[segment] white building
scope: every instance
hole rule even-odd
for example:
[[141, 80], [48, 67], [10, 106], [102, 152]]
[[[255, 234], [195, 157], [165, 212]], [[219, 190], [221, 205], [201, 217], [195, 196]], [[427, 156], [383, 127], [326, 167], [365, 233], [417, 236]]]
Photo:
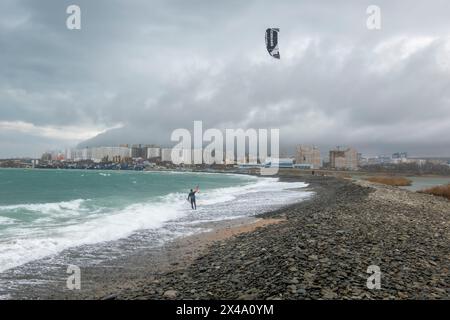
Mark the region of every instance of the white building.
[[87, 160], [91, 160], [95, 162], [100, 162], [106, 158], [111, 162], [115, 157], [119, 157], [122, 159], [130, 157], [131, 149], [126, 147], [97, 147], [93, 148], [74, 149], [70, 150], [70, 159], [76, 161]]
[[164, 162], [172, 162], [172, 149], [170, 148], [162, 148], [161, 151], [161, 161]]
[[92, 148], [91, 151], [91, 159], [95, 162], [100, 162], [104, 159], [108, 159], [108, 161], [112, 161], [114, 157], [120, 157], [120, 159], [122, 159], [127, 158], [131, 156], [131, 150], [130, 148], [122, 147], [99, 147], [97, 148]]
[[182, 164], [189, 165], [193, 164], [193, 156], [194, 152], [190, 149], [182, 149], [174, 148], [169, 150], [171, 150], [171, 156], [170, 161], [175, 164]]
[[73, 151], [75, 150], [71, 149], [65, 149], [65, 159], [68, 160], [73, 160]]
[[147, 150], [147, 158], [150, 159], [157, 158], [161, 157], [161, 148], [157, 147], [148, 147]]
[[207, 165], [218, 164], [223, 164], [224, 162], [223, 156], [222, 152], [214, 149], [205, 148], [203, 151], [203, 163]]

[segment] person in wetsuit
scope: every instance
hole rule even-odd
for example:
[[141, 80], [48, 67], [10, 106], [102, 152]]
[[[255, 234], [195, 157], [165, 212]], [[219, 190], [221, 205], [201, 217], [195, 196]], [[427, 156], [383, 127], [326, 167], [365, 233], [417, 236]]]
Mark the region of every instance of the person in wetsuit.
[[195, 190], [191, 189], [189, 194], [187, 200], [190, 201], [192, 209], [196, 210], [196, 203], [195, 194], [197, 191], [198, 190], [193, 191]]

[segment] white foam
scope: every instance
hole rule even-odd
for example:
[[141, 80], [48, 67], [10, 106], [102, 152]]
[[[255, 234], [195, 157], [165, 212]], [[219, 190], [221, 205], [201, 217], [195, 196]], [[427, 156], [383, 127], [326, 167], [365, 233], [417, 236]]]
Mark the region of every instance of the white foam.
[[264, 178], [252, 184], [242, 186], [222, 188], [215, 189], [211, 191], [203, 193], [199, 192], [198, 197], [203, 205], [209, 205], [233, 200], [239, 195], [251, 193], [264, 192], [277, 192], [281, 190], [303, 188], [308, 186], [308, 184], [301, 182], [294, 182], [290, 183], [286, 182], [278, 182], [278, 178]]
[[155, 204], [147, 203], [135, 204], [117, 212], [114, 212], [109, 215], [87, 221], [83, 223], [75, 224], [47, 230], [46, 235], [41, 232], [32, 234], [19, 232], [22, 230], [15, 230], [16, 234], [20, 234], [18, 238], [9, 240], [0, 244], [0, 272], [16, 266], [60, 252], [65, 249], [76, 246], [114, 240], [126, 237], [137, 230], [144, 229], [157, 228], [161, 226], [164, 221], [177, 218], [182, 212], [180, 202], [177, 203], [159, 203]]
[[24, 210], [38, 212], [47, 214], [48, 213], [66, 211], [75, 211], [79, 210], [81, 205], [87, 200], [84, 199], [75, 199], [77, 200], [66, 201], [51, 203], [44, 203], [26, 204], [10, 205], [4, 206], [0, 206], [0, 211], [7, 211]]
[[11, 218], [0, 216], [0, 225], [10, 225], [16, 223], [16, 220]]
[[111, 174], [109, 173], [104, 173], [100, 172], [99, 175], [104, 176], [111, 176]]

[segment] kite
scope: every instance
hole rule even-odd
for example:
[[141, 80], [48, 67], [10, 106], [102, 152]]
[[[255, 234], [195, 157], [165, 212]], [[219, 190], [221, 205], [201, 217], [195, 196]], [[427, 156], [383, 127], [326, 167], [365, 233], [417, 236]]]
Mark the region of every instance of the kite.
[[278, 45], [278, 38], [279, 28], [267, 28], [265, 37], [267, 50], [271, 56], [277, 59], [280, 59], [280, 57]]

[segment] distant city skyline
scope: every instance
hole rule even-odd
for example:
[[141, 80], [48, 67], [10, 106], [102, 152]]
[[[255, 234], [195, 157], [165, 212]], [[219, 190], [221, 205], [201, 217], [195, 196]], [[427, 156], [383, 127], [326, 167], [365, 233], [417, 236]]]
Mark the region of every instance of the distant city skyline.
[[[362, 152], [352, 146], [342, 145], [334, 146], [330, 148], [326, 148], [316, 145], [297, 144], [297, 145], [290, 149], [283, 148], [280, 152], [280, 156], [285, 157], [290, 157], [294, 159], [299, 163], [306, 162], [299, 159], [302, 154], [299, 148], [307, 148], [306, 152], [318, 152], [318, 156], [316, 156], [319, 160], [311, 158], [312, 154], [308, 155], [308, 162], [314, 163], [321, 162], [325, 160], [330, 161], [329, 157], [330, 151], [351, 149], [355, 150], [358, 155], [366, 159], [387, 158], [392, 159], [399, 158], [397, 159], [406, 158], [412, 159], [416, 158], [431, 159], [446, 158], [450, 159], [450, 156], [420, 155], [411, 154], [407, 151], [403, 150], [399, 150], [394, 152], [383, 152], [376, 154], [369, 154]], [[80, 152], [85, 149], [98, 149], [107, 148], [119, 149], [125, 147], [130, 149], [130, 153], [133, 148], [142, 147], [143, 149], [165, 149], [170, 150], [176, 143], [164, 145], [150, 143], [136, 144], [124, 143], [119, 145], [97, 146], [78, 146], [60, 149], [56, 148], [46, 150], [36, 156], [21, 156], [2, 158], [0, 160], [18, 158], [16, 159], [25, 158], [40, 159], [44, 153], [68, 155], [74, 152]], [[129, 157], [137, 157], [142, 156], [141, 154], [133, 153]], [[313, 149], [308, 150], [310, 148], [318, 149], [313, 151]], [[153, 154], [155, 151], [151, 151]]]
[[[380, 152], [365, 152], [358, 148], [354, 148], [365, 157], [371, 157], [390, 156], [396, 153], [400, 152], [404, 152], [408, 153], [408, 157], [411, 158], [419, 157], [424, 158], [450, 158], [450, 151], [447, 153], [437, 154], [417, 153], [419, 154], [412, 153], [405, 149], [395, 150], [390, 151], [384, 150], [380, 150]], [[41, 151], [37, 151], [33, 153], [29, 153], [25, 152], [21, 154], [3, 155], [2, 157], [0, 154], [0, 159], [28, 158], [32, 158], [37, 159], [41, 157], [43, 153], [55, 151], [60, 151], [62, 152], [69, 149], [85, 148], [75, 145], [71, 147], [50, 147]], [[279, 153], [290, 156], [295, 157], [297, 144], [290, 147], [286, 147], [282, 146]], [[326, 158], [328, 155], [328, 151], [337, 147], [337, 145], [329, 145], [329, 147], [319, 146], [321, 150], [321, 158]], [[160, 146], [170, 147], [167, 143]], [[92, 148], [97, 147], [103, 147], [103, 145], [96, 146], [92, 146]], [[119, 146], [120, 144], [116, 145], [108, 145], [108, 147], [113, 146]]]
[[[294, 150], [297, 144], [319, 145], [322, 150], [330, 150], [338, 145], [350, 146], [367, 155], [390, 154], [406, 150], [412, 156], [450, 156], [450, 24], [448, 20], [448, 2], [437, 0], [429, 2], [400, 0], [396, 1], [380, 0], [375, 4], [381, 8], [381, 26], [374, 31], [367, 27], [367, 9], [371, 1], [352, 0], [342, 3], [337, 1], [287, 0], [266, 2], [254, 0], [200, 1], [191, 6], [183, 0], [125, 1], [75, 1], [81, 9], [81, 30], [69, 30], [66, 25], [68, 2], [53, 0], [3, 0], [0, 6], [0, 158], [37, 157], [46, 150], [88, 145], [93, 146], [151, 142], [167, 146], [171, 132], [178, 128], [190, 128], [193, 120], [202, 120], [208, 128], [280, 129], [281, 150]], [[265, 38], [266, 28], [277, 28], [280, 59], [274, 59], [267, 52]]]
[[384, 169], [410, 170], [434, 172], [444, 172], [450, 168], [450, 157], [443, 158], [429, 157], [409, 157], [407, 152], [397, 152], [390, 155], [366, 156], [351, 147], [338, 146], [329, 150], [327, 156], [322, 156], [319, 147], [315, 145], [298, 145], [294, 154], [255, 154], [247, 152], [241, 153], [237, 152], [231, 153], [217, 152], [207, 148], [188, 148], [178, 145], [172, 147], [160, 146], [153, 144], [123, 144], [119, 146], [86, 147], [61, 151], [56, 150], [43, 153], [39, 159], [26, 159], [15, 161], [0, 161], [0, 167], [87, 169], [124, 170], [131, 170], [183, 168], [187, 166], [216, 168], [217, 165], [241, 169], [273, 168], [277, 167], [308, 170], [317, 170], [321, 169], [357, 171], [361, 169], [376, 170]]

